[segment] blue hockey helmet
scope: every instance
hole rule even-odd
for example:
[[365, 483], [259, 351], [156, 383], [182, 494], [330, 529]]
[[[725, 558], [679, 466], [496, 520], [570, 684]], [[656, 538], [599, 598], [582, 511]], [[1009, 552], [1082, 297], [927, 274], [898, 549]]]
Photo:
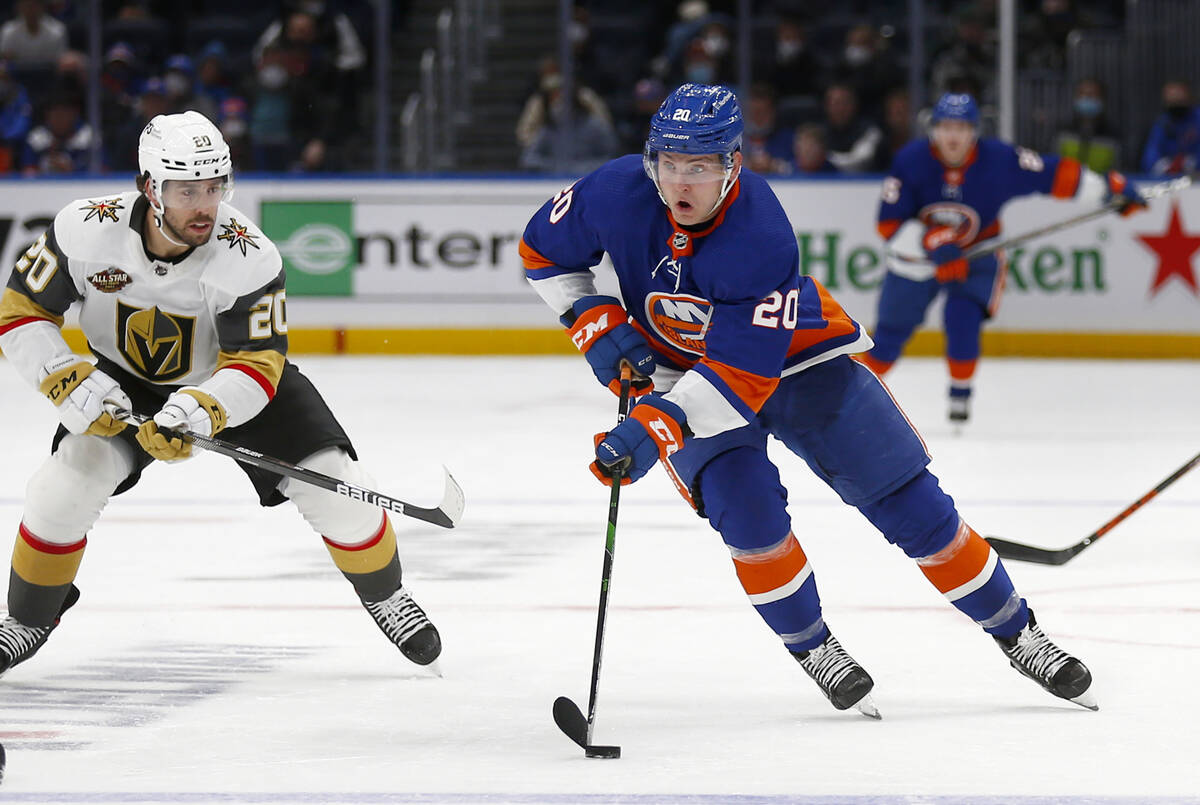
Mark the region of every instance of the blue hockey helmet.
[[959, 120], [978, 127], [980, 123], [980, 112], [975, 100], [969, 93], [946, 93], [940, 97], [933, 109], [930, 121], [935, 124], [943, 120]]
[[[685, 83], [669, 94], [650, 121], [644, 153], [644, 167], [662, 197], [658, 166], [658, 155], [663, 152], [694, 155], [716, 154], [721, 156], [722, 170], [712, 177], [724, 182], [716, 204], [720, 204], [732, 186], [734, 178], [734, 153], [740, 150], [744, 125], [737, 98], [731, 90], [723, 86]], [[704, 181], [699, 174], [694, 180]]]

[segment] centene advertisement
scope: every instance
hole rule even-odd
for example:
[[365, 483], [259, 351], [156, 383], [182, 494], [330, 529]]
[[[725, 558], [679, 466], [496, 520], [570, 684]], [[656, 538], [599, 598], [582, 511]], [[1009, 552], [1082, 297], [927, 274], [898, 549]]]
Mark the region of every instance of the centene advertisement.
[[[233, 204], [259, 223], [280, 248], [288, 269], [289, 311], [292, 327], [375, 328], [556, 328], [556, 322], [524, 281], [516, 246], [529, 217], [566, 183], [558, 180], [410, 180], [406, 179], [262, 181], [239, 179]], [[1009, 250], [1006, 289], [993, 329], [1036, 332], [1124, 332], [1200, 334], [1200, 290], [1197, 279], [1200, 244], [1200, 190], [1191, 189], [1154, 201], [1150, 210], [1127, 219], [1111, 214]], [[874, 228], [879, 180], [776, 181], [775, 188], [796, 229], [802, 270], [820, 279], [858, 320], [871, 327], [878, 288], [884, 273], [883, 248]], [[74, 199], [99, 199], [125, 189], [123, 181], [4, 181], [0, 201], [0, 254], [3, 276], [59, 209]], [[1004, 214], [1004, 236], [1016, 235], [1087, 211], [1083, 204], [1035, 197], [1012, 202]], [[611, 287], [611, 271], [600, 267], [601, 287]], [[936, 308], [931, 310], [928, 325], [938, 327]]]

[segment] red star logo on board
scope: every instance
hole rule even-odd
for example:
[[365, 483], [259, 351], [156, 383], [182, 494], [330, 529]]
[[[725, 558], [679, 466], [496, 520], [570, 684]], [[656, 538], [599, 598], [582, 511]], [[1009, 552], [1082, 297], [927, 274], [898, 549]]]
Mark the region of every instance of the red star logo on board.
[[256, 249], [261, 249], [254, 239], [256, 236], [249, 233], [246, 226], [238, 223], [236, 219], [231, 218], [229, 222], [221, 224], [223, 231], [216, 239], [227, 241], [230, 248], [239, 247], [243, 256], [247, 255], [247, 247], [251, 246]]
[[118, 198], [97, 201], [89, 200], [87, 204], [77, 209], [82, 210], [87, 210], [88, 212], [84, 219], [85, 222], [94, 218], [100, 221], [109, 220], [116, 222], [119, 220], [115, 211], [125, 209]]
[[1175, 278], [1186, 284], [1194, 295], [1200, 296], [1200, 289], [1197, 284], [1196, 273], [1191, 261], [1193, 255], [1200, 250], [1200, 235], [1191, 235], [1184, 231], [1178, 204], [1172, 202], [1171, 213], [1166, 231], [1160, 235], [1136, 235], [1137, 239], [1157, 255], [1158, 261], [1156, 272], [1150, 290], [1150, 295], [1154, 297], [1170, 279]]

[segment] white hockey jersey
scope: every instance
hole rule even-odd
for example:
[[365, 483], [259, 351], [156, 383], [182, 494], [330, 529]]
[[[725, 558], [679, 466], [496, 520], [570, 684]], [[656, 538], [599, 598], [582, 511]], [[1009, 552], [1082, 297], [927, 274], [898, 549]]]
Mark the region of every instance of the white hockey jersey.
[[279, 251], [252, 222], [230, 204], [220, 204], [210, 241], [170, 260], [156, 259], [146, 252], [142, 233], [149, 204], [139, 192], [72, 201], [58, 213], [52, 224], [17, 262], [0, 303], [0, 342], [7, 350], [15, 329], [50, 322], [59, 328], [70, 305], [79, 304], [80, 324], [92, 351], [150, 383], [172, 386], [197, 385], [224, 368], [238, 369], [256, 381], [269, 400], [278, 384], [287, 348], [284, 273]]

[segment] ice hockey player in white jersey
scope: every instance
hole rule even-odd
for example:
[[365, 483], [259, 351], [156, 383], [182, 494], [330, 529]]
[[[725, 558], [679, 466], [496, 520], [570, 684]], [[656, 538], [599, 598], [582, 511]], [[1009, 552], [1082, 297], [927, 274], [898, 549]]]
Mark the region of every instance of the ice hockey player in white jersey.
[[[138, 190], [70, 202], [16, 264], [0, 302], [0, 347], [17, 373], [55, 406], [60, 420], [50, 455], [31, 478], [13, 553], [8, 594], [8, 614], [0, 624], [0, 674], [35, 654], [80, 594], [74, 583], [90, 530], [111, 496], [130, 489], [153, 461], [175, 462], [189, 457], [192, 446], [175, 432], [181, 429], [227, 441], [367, 487], [373, 483], [358, 463], [350, 440], [311, 382], [288, 361], [284, 271], [278, 250], [246, 216], [227, 203], [233, 184], [231, 154], [218, 129], [200, 113], [192, 111], [152, 119], [140, 136]], [[317, 533], [377, 624], [409, 661], [430, 664], [442, 650], [439, 633], [402, 584], [395, 532], [382, 509], [242, 464], [264, 507], [290, 499]], [[73, 353], [60, 332], [66, 311], [78, 304], [80, 324], [96, 360]], [[136, 428], [112, 417], [106, 402], [153, 418]]]

